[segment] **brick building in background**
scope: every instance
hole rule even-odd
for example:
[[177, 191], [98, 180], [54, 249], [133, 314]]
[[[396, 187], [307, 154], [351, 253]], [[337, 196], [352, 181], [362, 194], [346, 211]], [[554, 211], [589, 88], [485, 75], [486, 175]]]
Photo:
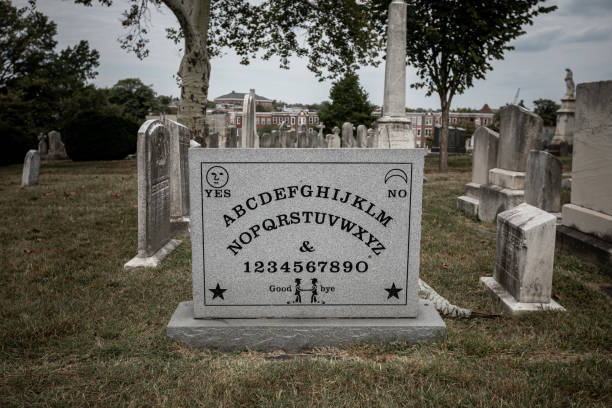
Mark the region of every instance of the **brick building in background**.
[[[239, 93], [232, 90], [230, 93], [220, 96], [214, 99], [214, 103], [216, 104], [218, 108], [242, 107], [246, 93]], [[259, 105], [267, 109], [273, 109], [273, 101], [265, 97], [256, 94], [255, 97], [256, 105]]]

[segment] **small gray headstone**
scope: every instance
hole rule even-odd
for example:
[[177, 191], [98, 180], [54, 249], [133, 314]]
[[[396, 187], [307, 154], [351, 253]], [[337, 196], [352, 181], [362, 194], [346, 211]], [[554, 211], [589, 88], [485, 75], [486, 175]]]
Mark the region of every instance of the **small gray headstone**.
[[40, 153], [36, 150], [33, 149], [28, 151], [25, 157], [23, 166], [21, 186], [29, 186], [38, 184], [39, 180], [40, 166]]
[[355, 140], [354, 133], [354, 128], [352, 124], [347, 122], [345, 122], [342, 127], [342, 147], [345, 148], [352, 148], [357, 147], [357, 144]]
[[238, 144], [238, 135], [237, 137], [238, 132], [236, 127], [230, 127], [228, 128], [227, 129], [227, 135], [225, 144], [225, 148], [236, 148]]
[[280, 148], [280, 138], [279, 131], [277, 130], [272, 130], [271, 132], [271, 136], [270, 147], [273, 148]]
[[39, 144], [38, 145], [38, 150], [41, 156], [46, 156], [48, 153], [48, 142], [46, 134], [40, 133], [38, 137]]
[[472, 182], [478, 184], [487, 184], [488, 182], [489, 169], [490, 170], [496, 167], [497, 159], [497, 154], [499, 137], [498, 133], [486, 127], [480, 127], [473, 133], [474, 147], [472, 158]]
[[514, 208], [499, 214], [497, 220], [497, 247], [494, 274], [495, 280], [503, 287], [519, 302], [532, 302], [546, 303], [550, 301], [552, 286], [556, 224], [555, 216], [528, 204], [524, 203]]
[[49, 146], [48, 153], [48, 158], [54, 160], [59, 160], [68, 159], [64, 144], [61, 140], [61, 136], [60, 132], [56, 131], [51, 131], [48, 135], [48, 142]]
[[367, 131], [367, 147], [370, 148], [374, 148], [376, 145], [375, 130], [371, 128], [370, 127]]
[[286, 144], [287, 142], [287, 148], [295, 148], [296, 146], [297, 139], [295, 130], [292, 127], [287, 133]]
[[308, 147], [309, 141], [307, 133], [305, 126], [301, 125], [300, 124], [298, 132], [297, 147], [300, 148], [304, 148]]
[[357, 128], [357, 146], [355, 147], [363, 148], [367, 148], [367, 136], [368, 131], [366, 126], [360, 124]]
[[326, 138], [328, 144], [328, 148], [341, 148], [341, 139], [339, 135], [339, 128], [334, 126], [333, 130], [333, 134], [328, 134]]
[[207, 138], [206, 148], [219, 148], [219, 137], [220, 137], [219, 133], [215, 132], [210, 132]]
[[525, 184], [525, 202], [548, 212], [560, 212], [560, 197], [562, 174], [562, 162], [551, 154], [544, 151], [531, 150], [528, 157]]

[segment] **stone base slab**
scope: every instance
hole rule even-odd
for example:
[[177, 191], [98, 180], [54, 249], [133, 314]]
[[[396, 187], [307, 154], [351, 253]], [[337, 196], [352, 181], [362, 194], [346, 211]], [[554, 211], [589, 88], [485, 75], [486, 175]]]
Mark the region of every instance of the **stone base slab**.
[[377, 120], [376, 125], [376, 148], [406, 148], [411, 149], [416, 148], [416, 140], [412, 128], [410, 120], [403, 117], [391, 117], [385, 116]]
[[562, 211], [563, 225], [576, 229], [587, 234], [593, 235], [605, 241], [612, 242], [612, 216], [607, 214], [584, 207], [573, 204], [567, 204], [563, 206]]
[[478, 214], [479, 200], [475, 198], [467, 196], [461, 196], [457, 198], [457, 208], [466, 214], [470, 216], [477, 216]]
[[515, 207], [524, 202], [524, 190], [519, 190], [505, 189], [499, 186], [491, 184], [481, 185], [480, 192], [481, 196], [479, 201], [478, 216], [481, 221], [492, 222], [496, 220], [497, 214]]
[[173, 217], [170, 221], [170, 230], [171, 236], [176, 237], [189, 237], [190, 231], [189, 227], [190, 219], [189, 217]]
[[494, 184], [500, 186], [504, 188], [516, 190], [524, 190], [526, 172], [519, 172], [501, 169], [499, 168], [490, 169], [488, 179], [490, 184]]
[[180, 245], [182, 241], [178, 240], [172, 239], [152, 256], [144, 258], [136, 256], [129, 261], [124, 265], [124, 269], [130, 269], [140, 267], [157, 267], [165, 257], [171, 253], [174, 249]]
[[494, 299], [500, 301], [503, 307], [504, 311], [512, 317], [517, 317], [526, 313], [546, 311], [558, 311], [563, 312], [567, 310], [552, 299], [551, 299], [549, 303], [533, 303], [519, 302], [505, 289], [492, 277], [480, 277], [480, 284], [484, 286], [492, 297]]
[[472, 182], [465, 184], [465, 196], [476, 198], [478, 200], [480, 197], [480, 190], [481, 184]]
[[208, 348], [215, 348], [226, 351], [249, 349], [263, 351], [272, 351], [281, 349], [290, 352], [328, 346], [343, 346], [355, 343], [374, 343], [400, 341], [407, 341], [411, 343], [429, 343], [446, 337], [446, 325], [430, 301], [420, 300], [417, 318], [328, 318], [306, 319], [296, 318], [226, 319], [193, 319], [193, 302], [187, 301], [179, 304], [168, 325], [166, 331], [168, 337], [193, 347]]
[[593, 258], [598, 262], [604, 265], [608, 265], [612, 266], [612, 242], [608, 242], [591, 235], [582, 232], [573, 228], [562, 225], [557, 225], [556, 234], [556, 246], [571, 253], [578, 253], [587, 257]]

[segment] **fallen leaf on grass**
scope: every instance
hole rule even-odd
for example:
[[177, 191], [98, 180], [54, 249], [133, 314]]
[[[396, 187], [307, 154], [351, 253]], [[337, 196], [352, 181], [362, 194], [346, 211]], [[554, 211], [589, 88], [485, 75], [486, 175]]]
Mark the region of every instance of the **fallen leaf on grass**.
[[443, 263], [442, 266], [443, 269], [448, 269], [449, 268], [447, 264]]
[[44, 192], [44, 196], [46, 196], [46, 197], [54, 195], [56, 193], [53, 191], [49, 191], [45, 193]]
[[86, 240], [86, 241], [81, 242], [81, 245], [87, 245], [91, 244], [91, 241], [90, 240]]
[[65, 192], [64, 190], [64, 199], [74, 199], [76, 196], [76, 192]]
[[24, 251], [26, 254], [30, 254], [34, 251], [31, 249], [24, 249]]
[[120, 198], [120, 193], [113, 193], [110, 195], [114, 198]]
[[562, 297], [561, 296], [557, 294], [553, 294], [552, 297], [554, 300], [561, 301], [562, 299]]

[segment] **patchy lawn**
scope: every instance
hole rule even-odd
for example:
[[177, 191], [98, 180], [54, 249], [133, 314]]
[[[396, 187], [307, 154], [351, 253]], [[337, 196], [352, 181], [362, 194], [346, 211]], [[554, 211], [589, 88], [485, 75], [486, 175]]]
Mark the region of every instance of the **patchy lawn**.
[[[21, 166], [0, 167], [1, 242], [0, 331], [0, 406], [207, 406], [420, 407], [529, 407], [560, 406], [608, 407], [612, 405], [612, 303], [600, 288], [612, 285], [612, 272], [607, 269], [558, 250], [552, 288], [559, 302], [568, 309], [568, 313], [543, 313], [519, 319], [446, 319], [448, 338], [435, 344], [412, 346], [402, 343], [320, 349], [304, 353], [300, 358], [281, 358], [283, 353], [238, 352], [234, 353], [192, 349], [165, 339], [165, 327], [178, 302], [191, 299], [190, 245], [187, 240], [157, 269], [123, 270], [123, 264], [137, 253], [137, 186], [135, 161], [43, 164], [39, 186], [20, 188]], [[421, 277], [455, 304], [485, 312], [500, 312], [478, 283], [478, 277], [492, 275], [495, 252], [495, 226], [459, 214], [454, 201], [470, 178], [471, 160], [469, 156], [450, 156], [450, 173], [438, 175], [436, 159], [427, 158], [424, 197]]]

